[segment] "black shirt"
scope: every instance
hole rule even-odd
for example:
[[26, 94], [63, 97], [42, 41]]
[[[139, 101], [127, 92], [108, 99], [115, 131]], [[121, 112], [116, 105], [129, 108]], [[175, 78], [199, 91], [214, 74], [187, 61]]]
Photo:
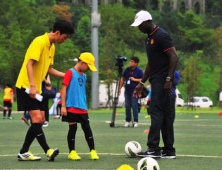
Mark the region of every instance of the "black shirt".
[[145, 45], [148, 58], [149, 68], [149, 80], [151, 83], [153, 82], [164, 83], [166, 80], [167, 75], [168, 77], [169, 67], [169, 58], [165, 53], [166, 51], [172, 49], [170, 48], [174, 48], [174, 45], [172, 39], [167, 32], [163, 29], [157, 26], [152, 33], [149, 34], [145, 41]]

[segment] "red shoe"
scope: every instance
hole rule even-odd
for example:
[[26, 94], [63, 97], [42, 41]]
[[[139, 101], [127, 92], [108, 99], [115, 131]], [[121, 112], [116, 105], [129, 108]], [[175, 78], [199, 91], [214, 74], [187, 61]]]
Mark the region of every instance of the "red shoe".
[[27, 119], [23, 116], [19, 118], [22, 120], [23, 120], [23, 122], [27, 124], [29, 127], [30, 125]]

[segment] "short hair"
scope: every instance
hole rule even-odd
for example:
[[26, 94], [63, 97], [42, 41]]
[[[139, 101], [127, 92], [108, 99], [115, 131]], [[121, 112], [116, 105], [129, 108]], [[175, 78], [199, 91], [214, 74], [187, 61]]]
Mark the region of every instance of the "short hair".
[[129, 59], [132, 60], [137, 63], [139, 63], [139, 58], [134, 56]]
[[52, 32], [53, 30], [53, 32], [60, 31], [60, 34], [74, 34], [74, 29], [70, 22], [69, 22], [65, 20], [57, 20], [54, 25], [53, 28]]

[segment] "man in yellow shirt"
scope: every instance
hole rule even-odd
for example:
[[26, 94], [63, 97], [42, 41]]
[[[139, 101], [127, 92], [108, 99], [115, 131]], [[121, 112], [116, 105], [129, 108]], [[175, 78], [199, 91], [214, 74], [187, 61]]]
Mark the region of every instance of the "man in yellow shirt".
[[10, 85], [9, 84], [5, 86], [3, 100], [4, 106], [3, 115], [3, 119], [7, 118], [6, 117], [6, 113], [8, 109], [8, 119], [12, 119], [11, 115], [13, 100], [14, 94], [13, 96], [14, 92]]
[[[46, 141], [44, 133], [42, 129], [42, 125], [45, 121], [44, 110], [44, 105], [45, 99], [41, 102], [36, 99], [36, 95], [42, 93], [42, 83], [47, 73], [55, 76], [63, 78], [65, 74], [52, 68], [53, 63], [54, 59], [55, 49], [54, 43], [59, 44], [63, 43], [68, 39], [70, 35], [74, 33], [74, 30], [72, 26], [68, 21], [62, 20], [57, 20], [54, 25], [52, 32], [46, 33], [42, 36], [36, 37], [30, 45], [26, 53], [24, 61], [17, 80], [16, 85], [18, 111], [29, 111], [32, 120], [32, 124], [28, 130], [25, 139], [24, 143], [18, 155], [18, 161], [36, 161], [41, 160], [41, 157], [35, 156], [28, 150], [34, 139], [36, 138], [46, 154], [49, 161], [54, 161], [54, 158], [58, 155], [59, 151], [58, 149], [50, 149]], [[29, 95], [24, 91], [29, 87]]]

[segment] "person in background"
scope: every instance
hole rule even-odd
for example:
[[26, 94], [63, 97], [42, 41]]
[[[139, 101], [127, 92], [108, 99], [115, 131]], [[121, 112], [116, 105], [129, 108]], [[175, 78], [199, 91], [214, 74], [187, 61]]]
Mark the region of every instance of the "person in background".
[[180, 76], [179, 72], [177, 71], [175, 71], [173, 81], [172, 88], [172, 92], [170, 96], [170, 102], [171, 114], [173, 119], [173, 123], [175, 119], [175, 113], [176, 99], [176, 87], [179, 82]]
[[222, 111], [222, 89], [219, 95], [219, 101], [221, 108], [221, 113]]
[[135, 88], [141, 80], [143, 76], [143, 71], [138, 67], [139, 59], [138, 57], [131, 57], [129, 65], [131, 66], [129, 67], [127, 67], [124, 71], [122, 77], [120, 81], [119, 90], [119, 94], [120, 96], [122, 85], [123, 87], [124, 81], [125, 83], [125, 94], [124, 92], [125, 99], [126, 117], [125, 127], [129, 127], [132, 118], [131, 117], [131, 107], [133, 110], [133, 116], [134, 120], [133, 123], [133, 127], [138, 127], [138, 115], [139, 111], [138, 106], [138, 98], [137, 98], [133, 96], [133, 92]]
[[12, 88], [11, 89], [11, 85], [7, 84], [4, 89], [3, 104], [4, 108], [2, 109], [4, 109], [3, 112], [3, 119], [7, 119], [6, 118], [6, 113], [8, 109], [8, 116], [7, 118], [10, 119], [14, 119], [11, 117], [12, 107], [14, 95], [14, 92]]
[[146, 114], [145, 118], [150, 118], [149, 110], [151, 101], [151, 95], [152, 89], [151, 88], [151, 84], [149, 84], [148, 88], [149, 92], [147, 102], [146, 109], [147, 107], [147, 116]]
[[[49, 99], [47, 98], [43, 98], [44, 102], [43, 100], [44, 105], [45, 117], [45, 122], [43, 123], [43, 127], [48, 127], [49, 123]], [[47, 86], [51, 86], [51, 83], [49, 74], [47, 74], [47, 75], [43, 81], [42, 83], [42, 87]]]

